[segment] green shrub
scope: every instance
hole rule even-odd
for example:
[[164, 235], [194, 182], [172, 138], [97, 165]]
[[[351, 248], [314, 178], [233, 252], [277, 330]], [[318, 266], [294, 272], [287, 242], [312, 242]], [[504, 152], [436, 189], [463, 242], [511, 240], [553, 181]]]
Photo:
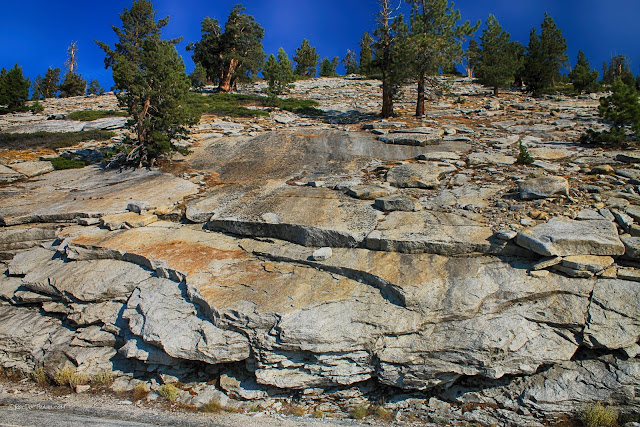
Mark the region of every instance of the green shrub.
[[393, 417], [393, 412], [384, 408], [383, 406], [377, 406], [375, 409], [375, 416], [380, 419], [385, 420], [391, 420]]
[[599, 402], [594, 405], [587, 407], [581, 415], [581, 419], [586, 427], [613, 427], [617, 426], [618, 415], [615, 410], [608, 406], [604, 406]]
[[76, 111], [68, 114], [67, 118], [71, 120], [82, 121], [92, 121], [104, 118], [111, 117], [127, 117], [128, 115], [125, 111], [105, 110], [83, 110], [81, 111]]
[[519, 153], [515, 163], [523, 165], [528, 165], [534, 163], [535, 159], [529, 153], [527, 148], [523, 145], [521, 141], [519, 143]]
[[39, 101], [37, 101], [33, 103], [30, 109], [30, 111], [34, 114], [38, 114], [43, 112], [45, 108], [44, 107]]
[[178, 395], [179, 391], [177, 387], [172, 384], [163, 384], [158, 390], [158, 394], [162, 396], [171, 402], [175, 402], [178, 398]]
[[362, 405], [352, 409], [350, 412], [350, 417], [354, 419], [362, 419], [368, 415], [369, 415], [369, 406], [367, 405]]
[[0, 149], [12, 149], [16, 150], [37, 149], [54, 149], [69, 147], [77, 144], [81, 142], [93, 140], [100, 141], [105, 141], [117, 135], [113, 131], [92, 130], [91, 131], [73, 132], [53, 132], [17, 133], [0, 133]]
[[73, 159], [69, 159], [62, 157], [57, 157], [50, 160], [55, 170], [75, 169], [83, 168], [88, 165], [85, 161]]
[[321, 116], [325, 114], [322, 110], [315, 108], [320, 104], [316, 101], [312, 100], [304, 100], [289, 98], [285, 99], [281, 99], [275, 96], [267, 96], [221, 93], [208, 95], [191, 93], [189, 97], [189, 105], [201, 113], [206, 113], [232, 117], [268, 117], [270, 113], [264, 110], [247, 108], [250, 106], [257, 107], [271, 107], [289, 111], [298, 114], [312, 116]]

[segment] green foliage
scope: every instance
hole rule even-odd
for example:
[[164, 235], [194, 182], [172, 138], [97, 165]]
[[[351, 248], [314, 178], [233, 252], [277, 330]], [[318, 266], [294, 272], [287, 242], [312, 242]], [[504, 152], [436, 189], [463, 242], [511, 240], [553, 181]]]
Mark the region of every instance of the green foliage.
[[566, 55], [567, 46], [566, 39], [562, 37], [562, 32], [555, 24], [553, 20], [549, 15], [545, 13], [545, 18], [541, 26], [541, 35], [537, 34], [535, 28], [531, 29], [529, 44], [524, 66], [523, 78], [529, 90], [536, 96], [544, 92], [544, 90], [555, 85], [555, 81], [560, 74], [560, 70], [566, 63], [568, 59]]
[[294, 74], [298, 76], [309, 77], [314, 77], [316, 74], [316, 69], [320, 55], [316, 51], [315, 47], [311, 47], [308, 40], [304, 39], [300, 47], [296, 49], [293, 59], [296, 64]]
[[362, 405], [352, 409], [350, 412], [350, 416], [351, 418], [359, 420], [365, 418], [368, 414], [369, 416], [369, 409], [370, 409], [368, 405]]
[[60, 97], [64, 98], [69, 97], [81, 96], [85, 95], [86, 89], [87, 87], [86, 80], [82, 78], [79, 74], [72, 72], [67, 72], [62, 83], [59, 85]]
[[625, 55], [617, 55], [612, 57], [609, 66], [605, 61], [603, 65], [603, 71], [602, 82], [603, 84], [612, 85], [617, 78], [621, 78], [625, 84], [630, 86], [635, 84], [635, 78], [633, 74], [630, 70], [630, 61]]
[[16, 150], [37, 149], [55, 149], [67, 147], [75, 145], [81, 142], [94, 140], [99, 141], [105, 141], [117, 135], [113, 131], [92, 130], [91, 131], [73, 132], [66, 133], [60, 132], [53, 132], [17, 133], [16, 134], [8, 133], [0, 133], [0, 149], [12, 149]]
[[55, 170], [78, 169], [83, 168], [88, 165], [85, 161], [73, 159], [69, 159], [62, 157], [57, 157], [50, 160]]
[[125, 111], [105, 110], [83, 110], [81, 111], [76, 111], [68, 114], [66, 119], [81, 121], [92, 121], [104, 118], [111, 117], [127, 117], [128, 115]]
[[467, 67], [466, 65], [467, 72], [470, 77], [472, 77], [479, 64], [481, 55], [480, 48], [478, 43], [476, 39], [470, 39], [466, 53], [466, 61]]
[[519, 153], [516, 160], [516, 164], [525, 165], [534, 164], [535, 160], [530, 154], [527, 148], [520, 140], [519, 145]]
[[482, 48], [479, 54], [477, 69], [477, 75], [480, 82], [484, 85], [493, 88], [496, 96], [500, 87], [507, 85], [513, 81], [515, 73], [521, 65], [515, 45], [510, 40], [510, 34], [503, 30], [498, 21], [494, 16], [490, 14], [486, 23], [486, 27], [483, 32], [480, 38]]
[[45, 108], [39, 101], [36, 101], [31, 105], [30, 110], [33, 114], [38, 114], [43, 112]]
[[228, 92], [234, 88], [238, 80], [249, 80], [255, 76], [263, 65], [265, 56], [262, 41], [264, 37], [264, 29], [255, 21], [253, 17], [244, 13], [245, 8], [237, 4], [230, 13], [223, 32], [218, 21], [208, 17], [203, 20], [201, 30], [202, 36], [200, 41], [188, 45], [187, 50], [193, 52], [193, 61], [205, 67], [209, 80], [219, 83], [219, 91]]
[[352, 74], [356, 74], [360, 71], [359, 69], [355, 52], [351, 50], [347, 50], [347, 53], [345, 57], [342, 61], [346, 71], [346, 75]]
[[208, 79], [206, 70], [202, 64], [196, 63], [193, 71], [189, 75], [189, 79], [191, 83], [192, 88], [199, 89], [203, 88], [207, 83]]
[[271, 107], [293, 112], [297, 114], [313, 116], [319, 116], [324, 115], [324, 111], [317, 109], [318, 102], [313, 100], [304, 100], [288, 98], [282, 99], [277, 97], [252, 95], [218, 93], [209, 95], [191, 94], [189, 100], [191, 107], [202, 113], [208, 113], [232, 117], [250, 117], [269, 116], [269, 112], [263, 110], [246, 108], [250, 106]]
[[152, 165], [161, 154], [171, 151], [173, 140], [186, 138], [189, 126], [199, 122], [199, 116], [187, 103], [190, 85], [184, 64], [175, 47], [178, 40], [161, 40], [161, 29], [168, 24], [168, 19], [155, 20], [156, 12], [149, 0], [135, 0], [130, 10], [125, 9], [121, 15], [122, 29], [113, 27], [118, 37], [118, 41], [113, 49], [104, 43], [96, 42], [106, 53], [105, 65], [112, 68], [114, 81], [119, 92], [117, 96], [120, 106], [126, 109], [132, 119], [129, 124], [136, 134], [137, 145], [127, 158], [127, 162], [139, 165]]
[[608, 143], [620, 143], [627, 140], [626, 128], [629, 127], [636, 137], [640, 136], [640, 104], [638, 100], [638, 93], [635, 88], [635, 85], [626, 85], [620, 76], [613, 81], [612, 93], [609, 97], [600, 99], [599, 114], [602, 118], [612, 123], [610, 131], [597, 132], [590, 130], [581, 137], [581, 142], [601, 144]]
[[89, 82], [89, 84], [87, 88], [87, 93], [90, 95], [103, 95], [105, 91], [103, 87], [101, 86], [99, 81], [96, 79], [94, 79]]
[[411, 21], [411, 30], [406, 47], [408, 51], [409, 66], [413, 75], [418, 80], [418, 94], [416, 116], [424, 115], [424, 97], [426, 76], [437, 74], [439, 70], [461, 63], [464, 53], [462, 46], [467, 37], [471, 36], [481, 24], [479, 20], [474, 27], [469, 21], [459, 24], [461, 17], [460, 11], [454, 8], [454, 4], [446, 0], [408, 0], [412, 4]]
[[578, 54], [577, 63], [568, 76], [576, 91], [579, 93], [585, 92], [590, 93], [598, 90], [599, 86], [597, 82], [599, 75], [597, 71], [591, 69], [591, 66], [583, 51], [581, 49]]
[[275, 94], [280, 94], [285, 92], [291, 87], [294, 80], [294, 74], [291, 62], [287, 54], [282, 47], [278, 51], [277, 59], [273, 54], [270, 55], [266, 63], [263, 73], [264, 77], [267, 82], [269, 92]]
[[53, 98], [57, 96], [59, 89], [59, 87], [61, 68], [53, 68], [49, 67], [42, 78], [39, 74], [33, 83], [33, 90], [34, 94], [33, 99], [49, 98]]
[[179, 392], [178, 388], [175, 385], [171, 384], [163, 384], [158, 390], [158, 394], [162, 396], [171, 402], [175, 402], [178, 398]]
[[409, 60], [407, 45], [408, 27], [402, 14], [394, 17], [392, 7], [388, 0], [381, 0], [381, 9], [378, 16], [378, 26], [373, 33], [376, 38], [373, 45], [375, 53], [375, 59], [371, 66], [380, 71], [382, 79], [383, 102], [381, 114], [383, 118], [393, 117], [394, 113], [394, 101], [400, 93], [401, 87], [409, 79], [409, 67], [407, 67]]
[[23, 76], [22, 69], [17, 63], [8, 73], [4, 68], [0, 73], [0, 113], [2, 112], [25, 111], [25, 103], [29, 98], [29, 91], [30, 83], [29, 79]]
[[337, 75], [336, 69], [339, 61], [338, 57], [334, 57], [333, 61], [331, 61], [327, 58], [323, 59], [320, 64], [320, 71], [319, 73], [320, 77], [333, 77]]
[[375, 68], [373, 65], [374, 58], [373, 47], [374, 40], [366, 31], [359, 43], [360, 51], [359, 64], [360, 72], [366, 75], [371, 74], [375, 72]]
[[581, 419], [586, 427], [617, 427], [618, 415], [616, 411], [609, 406], [604, 406], [599, 402], [594, 405], [587, 407], [581, 415]]

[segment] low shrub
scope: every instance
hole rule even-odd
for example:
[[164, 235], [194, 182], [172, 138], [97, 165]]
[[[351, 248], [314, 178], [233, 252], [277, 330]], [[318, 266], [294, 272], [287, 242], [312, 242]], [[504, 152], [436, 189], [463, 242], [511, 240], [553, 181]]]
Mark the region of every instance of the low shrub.
[[522, 165], [527, 165], [531, 164], [535, 162], [535, 160], [529, 153], [527, 148], [523, 145], [521, 141], [519, 143], [519, 152], [518, 156], [516, 160], [516, 163]]
[[369, 406], [367, 405], [362, 405], [352, 409], [350, 412], [350, 417], [358, 420], [362, 419], [368, 415], [369, 415]]
[[209, 413], [218, 413], [222, 411], [223, 409], [223, 405], [216, 399], [212, 399], [201, 407], [200, 409], [202, 412]]
[[79, 121], [92, 121], [104, 118], [111, 117], [127, 117], [128, 115], [125, 111], [105, 110], [83, 110], [73, 112], [67, 115], [67, 119]]
[[134, 400], [140, 400], [144, 399], [149, 395], [150, 391], [148, 387], [144, 384], [140, 383], [134, 387], [132, 392], [132, 396]]
[[114, 376], [112, 372], [107, 370], [105, 370], [95, 374], [91, 377], [91, 382], [94, 384], [98, 385], [109, 386], [114, 380]]
[[40, 386], [45, 387], [50, 385], [50, 381], [48, 376], [45, 371], [44, 368], [40, 367], [38, 368], [37, 368], [29, 375], [32, 381], [33, 381]]
[[0, 149], [24, 150], [29, 149], [54, 149], [69, 147], [77, 144], [81, 142], [94, 140], [99, 141], [105, 141], [117, 135], [113, 131], [92, 130], [91, 131], [71, 132], [38, 132], [25, 134], [21, 133], [0, 133]]
[[609, 406], [604, 406], [599, 402], [586, 408], [582, 414], [581, 419], [586, 427], [617, 427], [618, 415], [616, 411]]
[[83, 385], [89, 383], [89, 377], [85, 375], [80, 374], [76, 372], [75, 368], [62, 368], [64, 369], [57, 370], [53, 378], [55, 383], [60, 386], [68, 386], [74, 388], [78, 385]]
[[62, 157], [57, 157], [50, 160], [55, 170], [76, 169], [83, 168], [88, 165], [86, 162], [81, 160], [69, 159]]
[[178, 398], [179, 390], [175, 385], [171, 384], [163, 384], [158, 390], [158, 394], [162, 396], [171, 402], [175, 402]]

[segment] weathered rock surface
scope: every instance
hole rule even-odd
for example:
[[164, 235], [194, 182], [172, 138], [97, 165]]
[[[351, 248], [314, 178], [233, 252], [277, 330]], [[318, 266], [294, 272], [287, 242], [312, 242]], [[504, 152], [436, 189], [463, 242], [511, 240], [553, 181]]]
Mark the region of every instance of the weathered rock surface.
[[424, 188], [424, 189], [436, 187], [444, 176], [457, 170], [454, 166], [445, 163], [430, 162], [422, 164], [413, 164], [409, 163], [394, 167], [389, 170], [386, 177], [387, 182], [395, 187], [404, 188]]
[[613, 223], [601, 220], [585, 221], [577, 221], [560, 218], [553, 218], [546, 223], [524, 230], [518, 234], [516, 241], [519, 245], [544, 256], [593, 255], [616, 256], [624, 254], [625, 248], [618, 236], [617, 229]]
[[562, 177], [548, 176], [550, 177], [535, 178], [518, 181], [518, 183], [520, 194], [520, 198], [524, 200], [540, 199], [563, 195], [569, 197], [569, 188], [568, 181]]

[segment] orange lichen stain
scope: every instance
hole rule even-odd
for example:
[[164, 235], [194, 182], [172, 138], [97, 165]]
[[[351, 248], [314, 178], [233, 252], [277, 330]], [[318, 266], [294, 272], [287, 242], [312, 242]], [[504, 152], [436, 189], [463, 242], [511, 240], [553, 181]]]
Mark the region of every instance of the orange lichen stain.
[[40, 150], [12, 150], [0, 151], [0, 157], [8, 161], [6, 162], [21, 161], [39, 161], [41, 156], [57, 154], [54, 150], [46, 149], [42, 149]]
[[225, 249], [221, 249], [196, 243], [177, 241], [165, 242], [132, 250], [131, 252], [145, 257], [149, 259], [166, 261], [169, 266], [183, 273], [189, 274], [206, 269], [212, 261], [219, 260], [242, 260], [248, 258], [248, 254], [240, 249], [229, 250]]

